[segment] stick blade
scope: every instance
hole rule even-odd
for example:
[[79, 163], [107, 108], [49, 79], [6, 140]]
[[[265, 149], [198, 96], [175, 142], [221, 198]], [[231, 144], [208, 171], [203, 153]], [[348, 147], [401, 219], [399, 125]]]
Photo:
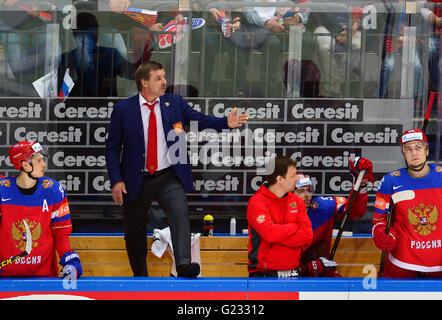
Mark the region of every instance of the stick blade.
[[396, 193], [393, 194], [391, 198], [394, 204], [396, 204], [399, 202], [407, 200], [411, 200], [415, 198], [415, 192], [412, 190], [403, 190], [405, 191], [400, 191]]

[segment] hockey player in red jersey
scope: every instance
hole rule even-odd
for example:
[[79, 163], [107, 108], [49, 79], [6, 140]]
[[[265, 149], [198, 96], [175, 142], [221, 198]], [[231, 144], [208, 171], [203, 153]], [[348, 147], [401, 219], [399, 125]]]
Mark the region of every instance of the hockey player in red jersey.
[[267, 183], [262, 185], [249, 201], [247, 211], [247, 216], [249, 233], [248, 256], [248, 269], [250, 277], [281, 277], [286, 278], [299, 276], [299, 263], [302, 252], [310, 245], [313, 235], [311, 224], [306, 213], [306, 207], [302, 200], [291, 192], [294, 188], [297, 180], [296, 171], [296, 161], [288, 157], [276, 157], [274, 161], [273, 172], [267, 176]]
[[[353, 188], [348, 198], [335, 196], [325, 197], [318, 196], [312, 199], [312, 195], [314, 191], [312, 182], [309, 176], [304, 174], [298, 173], [298, 180], [294, 193], [303, 199], [307, 207], [307, 213], [312, 224], [313, 232], [313, 241], [309, 248], [303, 252], [301, 260], [301, 266], [302, 276], [311, 276], [340, 277], [336, 269], [337, 265], [335, 261], [328, 260], [331, 246], [333, 226], [335, 219], [341, 220], [350, 201], [351, 194], [354, 192]], [[366, 184], [374, 181], [372, 174], [373, 167], [371, 161], [365, 158], [357, 157], [354, 161], [350, 158], [350, 171], [355, 181], [361, 170], [365, 170], [365, 174], [362, 180], [359, 191], [355, 198], [349, 213], [348, 219], [359, 219], [363, 217], [366, 212], [368, 199]]]
[[[442, 277], [442, 219], [440, 213], [442, 206], [442, 167], [427, 162], [429, 151], [426, 135], [419, 129], [412, 129], [404, 132], [401, 138], [401, 151], [405, 159], [406, 167], [392, 172], [383, 177], [376, 198], [372, 234], [374, 242], [379, 249], [386, 250], [386, 254], [383, 277]], [[387, 217], [391, 197], [394, 193], [407, 190], [414, 190], [414, 199], [401, 201], [395, 204], [392, 212], [391, 223], [389, 232], [385, 234]]]
[[24, 251], [27, 241], [25, 222], [31, 235], [32, 241], [32, 249], [29, 254], [11, 263], [2, 266], [0, 276], [46, 276], [57, 277], [59, 273], [56, 252], [60, 258], [59, 263], [63, 268], [61, 272], [62, 276], [70, 275], [72, 280], [82, 274], [82, 269], [78, 254], [71, 249], [69, 239], [72, 229], [69, 207], [64, 189], [57, 181], [44, 176], [46, 165], [45, 159], [46, 153], [39, 143], [24, 141], [13, 145], [9, 152], [10, 161], [19, 172], [17, 176], [0, 179], [0, 261], [6, 261]]

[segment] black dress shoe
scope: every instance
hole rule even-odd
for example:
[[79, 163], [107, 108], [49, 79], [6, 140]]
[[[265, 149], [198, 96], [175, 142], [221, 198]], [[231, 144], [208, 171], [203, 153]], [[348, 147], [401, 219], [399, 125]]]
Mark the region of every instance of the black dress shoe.
[[178, 277], [196, 278], [199, 275], [200, 271], [200, 265], [197, 263], [193, 262], [189, 264], [185, 264], [177, 266], [177, 273]]

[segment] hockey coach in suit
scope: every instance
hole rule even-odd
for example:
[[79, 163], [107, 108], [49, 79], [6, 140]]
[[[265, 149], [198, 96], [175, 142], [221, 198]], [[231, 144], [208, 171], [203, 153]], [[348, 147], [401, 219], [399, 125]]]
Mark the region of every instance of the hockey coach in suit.
[[179, 95], [165, 94], [167, 82], [164, 67], [159, 63], [151, 61], [142, 64], [137, 70], [135, 76], [139, 94], [121, 101], [115, 105], [111, 118], [105, 152], [108, 172], [112, 187], [112, 197], [116, 205], [123, 206], [123, 214], [126, 248], [134, 276], [148, 276], [146, 259], [147, 253], [147, 213], [153, 200], [157, 201], [165, 213], [170, 226], [174, 255], [178, 276], [195, 277], [200, 273], [200, 266], [196, 263], [191, 263], [191, 236], [186, 193], [194, 189], [190, 162], [187, 153], [187, 145], [185, 137], [184, 126], [190, 126], [190, 121], [196, 121], [199, 130], [212, 129], [219, 131], [225, 129], [241, 127], [247, 120], [247, 114], [237, 114], [235, 109], [226, 117], [221, 118], [203, 115], [195, 110]]

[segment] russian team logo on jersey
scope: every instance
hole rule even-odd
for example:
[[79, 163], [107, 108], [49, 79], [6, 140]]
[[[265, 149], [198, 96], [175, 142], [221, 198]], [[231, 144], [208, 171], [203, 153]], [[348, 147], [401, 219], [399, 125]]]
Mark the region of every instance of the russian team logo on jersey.
[[52, 187], [53, 183], [53, 181], [48, 179], [44, 179], [42, 182], [43, 188], [46, 189]]
[[261, 224], [262, 223], [265, 221], [265, 215], [259, 215], [257, 218], [257, 222]]
[[391, 176], [400, 176], [400, 171], [398, 170], [391, 172]]
[[310, 204], [310, 207], [314, 210], [316, 210], [319, 206], [318, 202], [314, 201], [314, 202]]
[[0, 186], [9, 187], [10, 187], [11, 183], [9, 179], [2, 179], [4, 180], [0, 180]]
[[[24, 224], [22, 220], [17, 221], [12, 223], [11, 230], [11, 236], [14, 241], [15, 247], [23, 252], [25, 249], [27, 240], [26, 235], [26, 229]], [[32, 241], [33, 247], [38, 247], [38, 241], [41, 236], [42, 232], [42, 228], [40, 223], [35, 221], [29, 221], [28, 219], [24, 219], [28, 225], [31, 232], [32, 237]]]
[[435, 205], [431, 205], [425, 206], [422, 202], [418, 205], [408, 209], [408, 220], [412, 227], [414, 232], [422, 236], [426, 236], [431, 234], [436, 229], [436, 225], [435, 225], [438, 220], [438, 210]]
[[436, 166], [435, 170], [436, 168], [436, 172], [439, 172], [437, 173], [442, 172], [442, 167], [438, 166]]
[[295, 208], [297, 207], [297, 203], [295, 202], [290, 202], [289, 205], [290, 208], [292, 208], [292, 210], [290, 210], [290, 213], [296, 213], [299, 211]]

